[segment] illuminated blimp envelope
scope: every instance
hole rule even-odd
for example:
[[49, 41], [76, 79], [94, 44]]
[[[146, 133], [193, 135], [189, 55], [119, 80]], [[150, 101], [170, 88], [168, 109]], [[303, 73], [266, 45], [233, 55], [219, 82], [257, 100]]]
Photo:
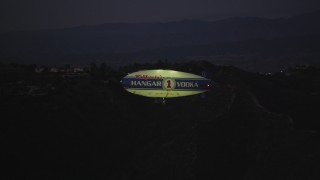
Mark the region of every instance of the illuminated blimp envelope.
[[147, 70], [139, 71], [126, 75], [121, 81], [122, 85], [128, 92], [139, 95], [148, 97], [161, 98], [169, 98], [185, 96], [193, 95], [205, 92], [213, 88], [214, 84], [212, 80], [205, 78], [201, 76], [189, 73], [172, 70], [164, 70], [159, 69], [155, 70]]

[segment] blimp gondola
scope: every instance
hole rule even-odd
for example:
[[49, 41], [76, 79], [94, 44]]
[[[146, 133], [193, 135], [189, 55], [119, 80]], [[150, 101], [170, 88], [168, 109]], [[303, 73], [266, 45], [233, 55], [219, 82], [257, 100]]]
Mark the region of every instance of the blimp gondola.
[[127, 91], [134, 94], [154, 98], [162, 98], [163, 100], [166, 98], [172, 98], [199, 94], [211, 90], [215, 86], [214, 82], [210, 79], [195, 74], [173, 70], [153, 69], [155, 70], [143, 70], [131, 73], [124, 77], [121, 81], [123, 88]]

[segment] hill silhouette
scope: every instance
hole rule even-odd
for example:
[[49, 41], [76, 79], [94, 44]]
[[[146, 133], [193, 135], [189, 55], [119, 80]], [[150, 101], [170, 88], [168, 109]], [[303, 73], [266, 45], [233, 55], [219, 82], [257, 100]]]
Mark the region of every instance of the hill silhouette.
[[[160, 59], [168, 59], [173, 62], [189, 59], [199, 59], [206, 60], [227, 65], [231, 65], [251, 71], [277, 71], [285, 67], [300, 64], [314, 64], [319, 58], [319, 42], [320, 26], [318, 22], [320, 12], [299, 15], [285, 19], [270, 19], [250, 17], [238, 17], [215, 21], [195, 21], [191, 20], [163, 23], [111, 23], [92, 26], [86, 26], [64, 29], [42, 30], [37, 31], [4, 33], [0, 34], [0, 55], [2, 63], [33, 63], [49, 65], [71, 63], [84, 65], [94, 61], [99, 63], [103, 62], [117, 67], [134, 62], [154, 62]], [[239, 55], [245, 59], [239, 60]], [[242, 66], [249, 63], [249, 67]]]

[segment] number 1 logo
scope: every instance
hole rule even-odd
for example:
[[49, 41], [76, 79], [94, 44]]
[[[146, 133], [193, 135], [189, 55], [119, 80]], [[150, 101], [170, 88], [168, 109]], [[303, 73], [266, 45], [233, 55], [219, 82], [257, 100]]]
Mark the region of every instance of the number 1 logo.
[[163, 81], [163, 89], [170, 90], [170, 89], [174, 89], [175, 87], [175, 80], [171, 79], [166, 79], [164, 80]]

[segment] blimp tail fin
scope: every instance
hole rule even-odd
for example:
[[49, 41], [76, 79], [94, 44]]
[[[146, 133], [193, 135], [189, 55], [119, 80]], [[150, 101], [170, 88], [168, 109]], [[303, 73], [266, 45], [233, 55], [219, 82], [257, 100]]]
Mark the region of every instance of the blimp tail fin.
[[208, 73], [206, 72], [208, 71], [202, 71], [201, 74], [201, 76], [206, 78]]

